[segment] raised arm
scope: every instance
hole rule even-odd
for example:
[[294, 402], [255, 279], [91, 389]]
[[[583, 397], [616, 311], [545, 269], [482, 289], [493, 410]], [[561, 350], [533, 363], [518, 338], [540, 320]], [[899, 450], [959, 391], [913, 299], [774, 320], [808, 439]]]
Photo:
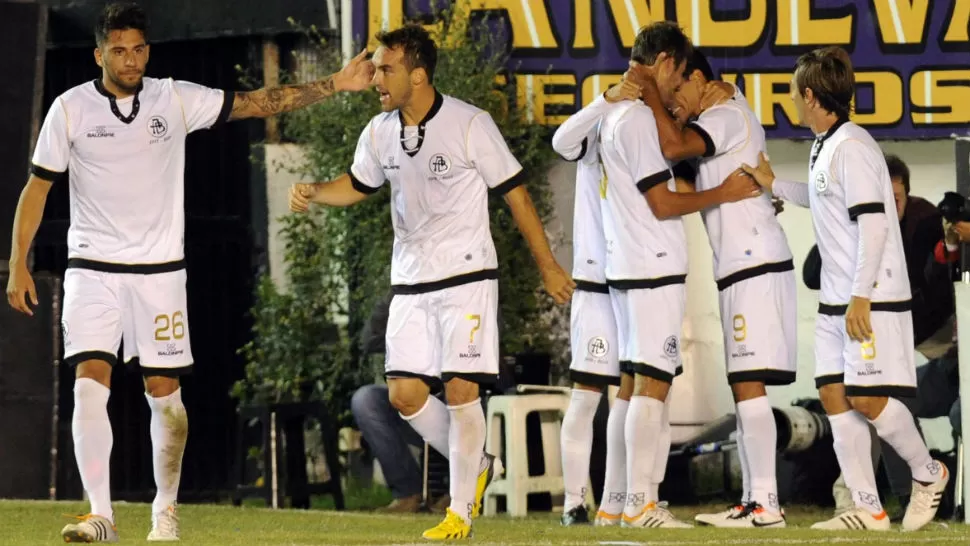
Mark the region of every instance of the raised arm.
[[582, 108], [562, 123], [553, 136], [552, 145], [555, 151], [564, 159], [568, 161], [578, 161], [582, 159], [586, 152], [589, 145], [589, 135], [595, 131], [603, 115], [608, 109], [609, 104], [623, 100], [636, 100], [640, 93], [640, 87], [626, 80], [612, 87], [605, 93], [599, 96], [588, 105]]
[[373, 63], [366, 59], [366, 49], [352, 59], [342, 70], [324, 79], [306, 84], [290, 85], [267, 88], [246, 92], [235, 92], [228, 120], [252, 118], [264, 118], [309, 106], [320, 102], [341, 91], [356, 91], [365, 89], [370, 86], [374, 72]]

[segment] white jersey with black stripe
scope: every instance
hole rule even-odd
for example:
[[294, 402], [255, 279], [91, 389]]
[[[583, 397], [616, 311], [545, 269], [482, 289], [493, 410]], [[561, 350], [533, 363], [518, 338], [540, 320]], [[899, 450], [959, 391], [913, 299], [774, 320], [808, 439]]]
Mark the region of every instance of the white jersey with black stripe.
[[423, 292], [471, 281], [497, 277], [497, 256], [490, 230], [488, 193], [503, 194], [520, 184], [522, 169], [488, 112], [454, 98], [436, 92], [433, 106], [417, 127], [407, 127], [399, 110], [380, 114], [371, 119], [360, 135], [350, 175], [355, 188], [364, 193], [374, 193], [389, 180], [391, 192], [391, 213], [394, 235], [391, 271], [392, 288], [400, 292]]
[[117, 99], [97, 80], [74, 87], [55, 99], [45, 118], [32, 159], [31, 174], [50, 181], [68, 180], [70, 187], [70, 226], [68, 232], [69, 258], [121, 265], [147, 265], [177, 262], [184, 258], [184, 188], [185, 138], [190, 133], [227, 120], [233, 103], [233, 94], [188, 82], [165, 79], [144, 78], [138, 92], [133, 96]]
[[[877, 143], [865, 129], [851, 122], [843, 122], [832, 127], [823, 138], [817, 158], [810, 168], [809, 195], [814, 228], [822, 263], [820, 295], [820, 304], [838, 306], [849, 304], [859, 258], [860, 234], [857, 218], [863, 214], [892, 214], [896, 209], [888, 168], [882, 151]], [[899, 224], [893, 217], [888, 223], [888, 230], [871, 298], [875, 309], [879, 303], [907, 302], [912, 299]]]
[[[766, 193], [758, 197], [708, 208], [701, 212], [708, 233], [714, 256], [715, 277], [720, 281], [754, 270], [779, 271], [792, 269], [792, 255], [784, 232], [777, 219], [770, 195]], [[742, 93], [738, 90], [732, 99], [704, 111], [689, 127], [700, 134], [707, 144], [706, 156], [699, 161], [696, 185], [698, 192], [716, 188], [743, 164], [756, 165], [761, 152], [766, 151], [764, 130]]]
[[605, 185], [604, 229], [606, 240], [606, 276], [610, 284], [649, 287], [652, 282], [685, 276], [688, 269], [686, 234], [681, 217], [657, 219], [643, 194], [658, 184], [667, 184], [671, 191], [675, 191], [673, 175], [661, 150], [653, 112], [640, 101], [627, 101], [609, 105], [600, 126], [600, 154], [606, 178]]

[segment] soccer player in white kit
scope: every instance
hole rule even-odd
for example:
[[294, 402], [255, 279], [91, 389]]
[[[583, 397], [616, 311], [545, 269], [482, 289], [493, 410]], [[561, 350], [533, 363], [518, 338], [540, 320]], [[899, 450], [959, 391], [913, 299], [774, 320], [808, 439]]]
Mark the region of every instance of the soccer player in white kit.
[[[599, 156], [597, 133], [606, 105], [623, 100], [637, 100], [640, 94], [640, 87], [625, 80], [570, 117], [558, 128], [552, 139], [553, 148], [562, 158], [576, 163], [576, 184], [573, 221], [573, 278], [577, 286], [571, 302], [570, 332], [572, 357], [570, 371], [573, 389], [569, 406], [563, 418], [561, 433], [562, 466], [565, 491], [565, 498], [561, 522], [564, 526], [589, 523], [588, 508], [584, 503], [593, 437], [593, 420], [604, 389], [610, 385], [621, 385], [607, 423], [607, 456], [604, 501], [612, 497], [621, 507], [625, 496], [625, 447], [623, 433], [624, 414], [633, 390], [633, 375], [623, 375], [622, 385], [617, 353], [616, 326], [605, 274], [606, 253], [601, 201], [604, 197], [605, 183]], [[597, 518], [600, 524], [619, 523], [619, 518]]]
[[[471, 519], [480, 511], [480, 499], [493, 473], [495, 458], [483, 453], [486, 429], [478, 384], [495, 381], [498, 373], [498, 276], [496, 252], [489, 229], [488, 192], [503, 195], [541, 270], [545, 289], [561, 304], [572, 295], [574, 283], [555, 260], [527, 190], [521, 184], [523, 171], [488, 112], [439, 92], [432, 86], [438, 49], [422, 26], [410, 25], [377, 36], [380, 45], [373, 57], [383, 113], [373, 118], [361, 133], [353, 165], [347, 174], [329, 183], [295, 185], [291, 190], [291, 210], [305, 211], [310, 202], [333, 206], [349, 206], [378, 191], [385, 181], [390, 180], [392, 220], [395, 234], [391, 271], [392, 297], [386, 336], [387, 358], [385, 367], [391, 403], [429, 444], [449, 459], [451, 504], [442, 523], [422, 535], [431, 540], [462, 539], [471, 537]], [[429, 395], [429, 386], [443, 381], [448, 405]]]
[[91, 513], [62, 530], [64, 540], [76, 542], [117, 542], [110, 497], [109, 466], [113, 435], [107, 411], [111, 373], [123, 338], [126, 361], [137, 359], [145, 377], [146, 397], [151, 410], [151, 434], [157, 495], [152, 506], [152, 525], [148, 541], [179, 540], [176, 505], [181, 463], [189, 428], [178, 379], [192, 369], [185, 287], [183, 183], [185, 135], [229, 120], [269, 116], [318, 102], [340, 90], [365, 89], [374, 70], [362, 53], [339, 73], [315, 83], [235, 94], [182, 81], [142, 77], [149, 57], [144, 12], [135, 4], [112, 4], [104, 8], [96, 29], [95, 61], [104, 70], [101, 78], [70, 89], [54, 101], [41, 128], [28, 179], [15, 216], [7, 296], [12, 308], [31, 315], [30, 303], [37, 305], [36, 291], [25, 258], [41, 219], [47, 195], [53, 183], [70, 183], [69, 261], [64, 281], [63, 335], [66, 362], [76, 367], [72, 428], [76, 458], [84, 488], [91, 504]]
[[950, 475], [946, 466], [932, 459], [908, 409], [896, 397], [914, 395], [916, 386], [910, 289], [898, 222], [886, 216], [896, 208], [886, 160], [878, 144], [865, 129], [848, 120], [856, 82], [848, 54], [839, 47], [827, 47], [802, 55], [796, 62], [790, 93], [801, 122], [816, 134], [809, 162], [809, 184], [776, 180], [766, 157], [762, 156], [757, 167], [743, 166], [766, 189], [784, 199], [810, 208], [822, 263], [820, 300], [816, 325], [816, 383], [833, 432], [834, 448], [847, 486], [852, 492], [855, 508], [812, 527], [833, 530], [855, 529], [888, 530], [892, 526], [878, 496], [871, 458], [867, 419], [880, 435], [910, 466], [914, 481], [911, 500], [902, 523], [903, 530], [917, 530], [933, 520]]
[[[728, 379], [736, 402], [739, 458], [742, 466], [744, 493], [740, 504], [718, 514], [700, 514], [694, 519], [702, 524], [724, 527], [784, 527], [785, 521], [778, 502], [776, 471], [776, 427], [765, 385], [788, 385], [796, 380], [796, 285], [792, 254], [768, 194], [756, 198], [721, 205], [701, 211], [714, 255], [714, 267], [720, 301]], [[664, 154], [671, 162], [698, 158], [695, 187], [701, 191], [713, 189], [739, 171], [743, 162], [755, 163], [765, 148], [765, 131], [740, 90], [724, 82], [734, 96], [723, 102], [704, 109], [701, 100], [708, 83], [714, 81], [713, 71], [703, 53], [694, 49], [688, 70], [688, 79], [677, 93], [679, 117], [692, 119], [683, 128], [667, 113], [654, 83], [646, 82], [643, 97], [654, 113]]]
[[[640, 100], [607, 105], [599, 128], [600, 153], [606, 176], [604, 223], [606, 242], [606, 277], [617, 323], [620, 369], [635, 376], [634, 392], [626, 412], [625, 429], [627, 486], [622, 525], [634, 527], [690, 527], [678, 521], [659, 503], [653, 490], [655, 460], [669, 455], [669, 446], [660, 446], [668, 392], [675, 375], [680, 373], [680, 337], [686, 302], [685, 284], [688, 266], [685, 230], [680, 216], [719, 204], [761, 194], [756, 185], [740, 176], [708, 192], [676, 193], [671, 169], [661, 150], [653, 114]], [[652, 23], [639, 31], [631, 53], [631, 76], [648, 72], [656, 81], [665, 104], [671, 107], [692, 48], [686, 35], [672, 22]]]

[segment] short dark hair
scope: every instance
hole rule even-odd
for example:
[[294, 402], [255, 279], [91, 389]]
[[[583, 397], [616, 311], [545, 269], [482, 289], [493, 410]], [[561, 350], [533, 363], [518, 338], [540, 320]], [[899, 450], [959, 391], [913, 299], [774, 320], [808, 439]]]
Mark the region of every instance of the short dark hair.
[[906, 194], [910, 194], [910, 170], [904, 161], [899, 157], [893, 154], [887, 154], [885, 157], [890, 177], [891, 178], [900, 178]]
[[687, 68], [685, 72], [685, 78], [689, 78], [692, 73], [696, 70], [700, 70], [707, 81], [714, 81], [714, 73], [705, 55], [699, 49], [693, 49], [692, 55], [688, 60]]
[[437, 46], [425, 28], [416, 24], [408, 24], [392, 31], [381, 31], [375, 37], [381, 45], [389, 49], [394, 48], [401, 48], [404, 53], [403, 61], [409, 70], [413, 70], [417, 68], [423, 68], [428, 76], [429, 83], [433, 82], [437, 58]]
[[105, 6], [98, 19], [95, 29], [95, 39], [99, 47], [103, 45], [112, 31], [133, 29], [138, 30], [145, 34], [147, 30], [147, 17], [143, 9], [133, 2], [114, 2]]
[[803, 97], [806, 89], [812, 89], [816, 99], [824, 109], [844, 119], [848, 119], [851, 111], [851, 103], [855, 89], [855, 78], [852, 64], [848, 54], [843, 48], [830, 46], [811, 51], [800, 56], [795, 63], [795, 81], [799, 92]]
[[658, 21], [641, 28], [636, 37], [631, 53], [631, 60], [641, 64], [648, 65], [654, 64], [661, 53], [666, 53], [678, 65], [689, 58], [693, 49], [690, 41], [675, 22], [667, 21]]

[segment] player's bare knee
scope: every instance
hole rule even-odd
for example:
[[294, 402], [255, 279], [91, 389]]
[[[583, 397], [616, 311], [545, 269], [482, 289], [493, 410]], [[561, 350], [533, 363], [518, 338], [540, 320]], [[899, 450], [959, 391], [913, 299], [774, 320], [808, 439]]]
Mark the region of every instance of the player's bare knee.
[[145, 392], [154, 398], [162, 398], [170, 395], [176, 392], [180, 387], [180, 383], [178, 377], [170, 377], [150, 375], [144, 376]]
[[761, 397], [766, 396], [766, 388], [764, 383], [752, 381], [733, 383], [731, 386], [735, 402], [737, 403]]
[[630, 401], [634, 391], [635, 379], [633, 375], [623, 373], [621, 376], [621, 380], [620, 387], [617, 393], [616, 398], [626, 401]]
[[637, 374], [634, 383], [634, 394], [638, 396], [645, 396], [659, 400], [665, 401], [671, 385], [669, 382], [640, 374]]
[[458, 377], [453, 377], [445, 385], [445, 393], [448, 405], [453, 406], [458, 406], [470, 403], [479, 398], [479, 385], [472, 381]]
[[875, 420], [882, 412], [885, 408], [888, 402], [888, 397], [859, 396], [847, 397], [851, 407], [870, 420]]
[[415, 414], [423, 408], [430, 394], [430, 390], [426, 383], [419, 379], [413, 378], [388, 378], [388, 395], [391, 405], [404, 416], [410, 416]]
[[818, 388], [820, 400], [825, 410], [828, 415], [836, 415], [853, 409], [845, 395], [844, 383], [834, 383], [832, 384], [824, 385]]
[[599, 386], [577, 383], [573, 383], [573, 390], [580, 390], [601, 393], [603, 389]]
[[75, 371], [75, 375], [76, 379], [90, 379], [95, 381], [106, 387], [110, 388], [112, 371], [112, 367], [110, 363], [102, 360], [88, 360], [78, 364]]

